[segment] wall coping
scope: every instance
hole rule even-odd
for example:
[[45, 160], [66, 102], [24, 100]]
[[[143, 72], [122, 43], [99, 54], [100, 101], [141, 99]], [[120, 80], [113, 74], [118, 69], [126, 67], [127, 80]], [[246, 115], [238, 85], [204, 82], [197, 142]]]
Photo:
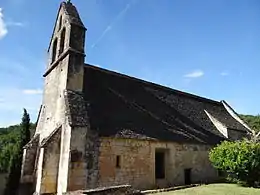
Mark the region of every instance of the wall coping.
[[102, 187], [94, 189], [86, 190], [82, 191], [85, 193], [98, 192], [103, 192], [109, 190], [121, 189], [126, 188], [131, 188], [131, 185], [121, 185], [117, 186], [114, 186]]
[[72, 192], [68, 192], [64, 193], [64, 195], [85, 194], [101, 194], [108, 193], [112, 191], [112, 192], [114, 191], [121, 190], [125, 189], [126, 191], [132, 188], [132, 186], [130, 185], [117, 185], [119, 186], [114, 186], [100, 187], [92, 189], [85, 190], [81, 190]]

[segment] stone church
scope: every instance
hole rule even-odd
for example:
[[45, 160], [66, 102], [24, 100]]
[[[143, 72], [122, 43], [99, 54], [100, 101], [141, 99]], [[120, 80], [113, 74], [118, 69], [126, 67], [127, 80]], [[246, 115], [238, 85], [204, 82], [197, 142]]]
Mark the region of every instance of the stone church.
[[48, 51], [49, 59], [44, 75], [44, 90], [42, 103], [37, 121], [36, 133], [24, 149], [21, 183], [30, 186], [36, 194], [61, 193], [83, 189], [128, 184], [137, 189], [145, 189], [214, 181], [218, 178], [218, 172], [211, 165], [208, 159], [208, 150], [223, 140], [236, 140], [245, 136], [251, 130], [239, 117], [233, 109], [224, 101], [217, 101], [208, 99], [121, 74], [85, 63], [85, 37], [86, 29], [75, 6], [70, 2], [62, 2], [59, 8]]

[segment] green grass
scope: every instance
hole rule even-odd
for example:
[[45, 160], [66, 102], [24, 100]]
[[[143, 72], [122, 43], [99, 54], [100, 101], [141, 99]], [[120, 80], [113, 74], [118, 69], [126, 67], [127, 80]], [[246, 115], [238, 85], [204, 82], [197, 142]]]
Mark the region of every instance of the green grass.
[[260, 195], [260, 189], [248, 188], [239, 186], [235, 184], [211, 184], [209, 185], [204, 185], [197, 187], [188, 188], [174, 191], [157, 193], [156, 195], [201, 195]]

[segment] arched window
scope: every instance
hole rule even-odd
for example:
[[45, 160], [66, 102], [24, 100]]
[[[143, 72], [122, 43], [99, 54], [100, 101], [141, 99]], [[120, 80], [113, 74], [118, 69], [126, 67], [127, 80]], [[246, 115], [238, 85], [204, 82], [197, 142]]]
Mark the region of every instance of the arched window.
[[57, 47], [57, 38], [56, 38], [53, 43], [52, 52], [52, 61], [53, 63], [56, 59]]
[[62, 54], [64, 50], [64, 45], [65, 39], [66, 29], [64, 28], [61, 33], [60, 42], [60, 47], [59, 54]]
[[59, 22], [59, 26], [58, 30], [60, 30], [62, 26], [62, 16], [60, 16]]

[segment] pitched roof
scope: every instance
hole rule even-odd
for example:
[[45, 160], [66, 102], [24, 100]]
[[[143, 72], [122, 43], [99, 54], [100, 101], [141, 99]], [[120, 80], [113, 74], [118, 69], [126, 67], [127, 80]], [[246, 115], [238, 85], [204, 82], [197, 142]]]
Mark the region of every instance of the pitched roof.
[[62, 126], [60, 125], [54, 129], [50, 134], [41, 141], [40, 147], [44, 147], [49, 143], [56, 137], [54, 136], [61, 132]]
[[[81, 27], [85, 29], [86, 29], [83, 23], [75, 6], [70, 2], [63, 2], [65, 1], [61, 2], [58, 12], [59, 13], [60, 13], [60, 10], [63, 9], [65, 14], [65, 17], [66, 15], [68, 19], [70, 24], [73, 24]], [[52, 40], [55, 32], [55, 30], [59, 16], [59, 14], [58, 13], [56, 17], [55, 23], [51, 37], [51, 41]], [[48, 47], [48, 51], [50, 50], [51, 42], [50, 42]]]
[[32, 145], [36, 143], [37, 144], [38, 144], [40, 135], [39, 134], [35, 134], [37, 135], [33, 135], [35, 136], [31, 138], [31, 140], [22, 148], [31, 148], [29, 147], [34, 146]]
[[83, 28], [85, 28], [83, 23], [75, 6], [70, 2], [62, 2], [61, 5], [61, 7], [63, 7], [65, 13], [68, 17], [70, 23], [73, 24], [80, 26]]
[[83, 94], [84, 98], [87, 103], [87, 113], [91, 129], [96, 131], [101, 136], [113, 136], [118, 137], [122, 136], [154, 139], [170, 141], [210, 143], [212, 144], [217, 143], [225, 138], [208, 117], [205, 110], [228, 128], [235, 129], [244, 133], [248, 130], [245, 127], [231, 116], [227, 111], [221, 102], [212, 100], [175, 90], [159, 85], [103, 69], [90, 65], [86, 65], [84, 71], [84, 87]]
[[66, 114], [68, 117], [69, 124], [74, 127], [81, 127], [88, 126], [89, 123], [88, 122], [87, 107], [87, 103], [84, 99], [84, 97], [81, 93], [69, 90], [66, 90], [65, 93], [65, 98], [66, 110]]

